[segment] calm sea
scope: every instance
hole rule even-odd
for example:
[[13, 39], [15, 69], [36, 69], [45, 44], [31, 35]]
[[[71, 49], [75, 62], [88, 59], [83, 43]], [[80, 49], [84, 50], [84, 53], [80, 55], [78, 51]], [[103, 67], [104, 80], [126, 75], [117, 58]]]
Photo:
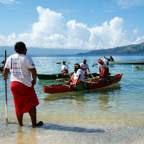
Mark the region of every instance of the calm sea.
[[[37, 81], [37, 85], [35, 87], [40, 103], [38, 107], [38, 120], [42, 120], [46, 123], [53, 123], [57, 124], [61, 123], [65, 124], [67, 123], [80, 122], [78, 123], [86, 122], [87, 124], [91, 123], [95, 123], [99, 122], [104, 124], [111, 123], [115, 123], [119, 125], [123, 124], [126, 125], [135, 125], [144, 126], [144, 70], [136, 70], [135, 65], [129, 64], [116, 64], [109, 67], [111, 75], [114, 75], [119, 73], [123, 73], [123, 77], [119, 84], [109, 88], [92, 92], [88, 91], [84, 92], [78, 92], [64, 93], [52, 95], [43, 93], [42, 88], [43, 85], [48, 85], [53, 84], [58, 82], [54, 81]], [[98, 72], [97, 66], [93, 67], [91, 66], [98, 61], [99, 56], [89, 56], [85, 57], [81, 56], [67, 56], [65, 57], [33, 57], [37, 70], [37, 74], [48, 74], [59, 73], [61, 68], [61, 64], [56, 64], [56, 62], [61, 62], [62, 60], [66, 60], [69, 66], [69, 71], [72, 72], [73, 70], [73, 65], [76, 63], [81, 63], [83, 58], [86, 58], [90, 68], [90, 72]], [[5, 101], [4, 82], [2, 79], [2, 75], [0, 72], [0, 125], [4, 124], [4, 112], [5, 114], [4, 105]], [[10, 92], [9, 83], [9, 78], [8, 81], [8, 113], [10, 123], [17, 123], [12, 96]], [[114, 56], [115, 61], [127, 61], [144, 60], [144, 56]], [[29, 118], [26, 114], [25, 119], [25, 124], [30, 124]], [[139, 65], [143, 67], [144, 65]]]

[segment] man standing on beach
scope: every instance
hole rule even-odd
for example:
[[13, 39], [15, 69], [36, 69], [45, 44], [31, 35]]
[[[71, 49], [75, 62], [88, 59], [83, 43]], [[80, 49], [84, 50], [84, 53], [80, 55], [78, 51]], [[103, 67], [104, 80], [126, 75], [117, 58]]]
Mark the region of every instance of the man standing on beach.
[[[38, 123], [37, 124], [36, 115], [36, 107], [39, 103], [37, 96], [34, 89], [34, 86], [36, 83], [37, 76], [35, 66], [31, 58], [27, 56], [26, 57], [27, 49], [24, 43], [22, 42], [17, 42], [15, 45], [14, 49], [17, 52], [9, 57], [8, 58], [5, 65], [3, 75], [4, 80], [6, 80], [8, 76], [9, 71], [11, 74], [10, 81], [11, 79], [11, 91], [13, 96], [15, 107], [16, 114], [19, 125], [19, 126], [23, 126], [23, 114], [27, 112], [29, 113], [32, 123], [32, 127], [35, 128], [33, 127], [39, 126], [43, 124], [41, 121]], [[31, 79], [31, 75], [32, 77], [32, 82]]]

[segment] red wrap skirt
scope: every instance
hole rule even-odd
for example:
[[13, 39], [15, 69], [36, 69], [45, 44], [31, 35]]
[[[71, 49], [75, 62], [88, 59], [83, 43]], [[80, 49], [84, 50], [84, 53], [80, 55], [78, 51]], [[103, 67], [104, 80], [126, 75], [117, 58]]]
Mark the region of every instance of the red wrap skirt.
[[28, 87], [25, 85], [21, 83], [16, 81], [12, 81], [11, 84], [11, 91], [13, 96], [15, 108], [16, 114], [17, 116], [30, 111], [32, 108], [36, 107], [39, 103], [37, 96], [35, 92], [34, 87]]
[[[77, 81], [76, 79], [75, 81], [73, 77], [71, 80], [73, 81], [71, 82], [70, 83], [71, 86], [77, 84], [82, 84], [85, 82], [79, 80]], [[76, 84], [76, 81], [78, 82]]]
[[68, 70], [63, 70], [59, 73], [63, 74], [68, 73]]

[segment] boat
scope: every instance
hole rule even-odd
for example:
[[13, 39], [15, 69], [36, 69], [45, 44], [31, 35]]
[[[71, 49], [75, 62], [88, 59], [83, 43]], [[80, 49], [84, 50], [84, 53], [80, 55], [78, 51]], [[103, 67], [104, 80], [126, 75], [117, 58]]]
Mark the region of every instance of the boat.
[[70, 78], [71, 76], [71, 74], [37, 74], [37, 75], [40, 81], [41, 80], [52, 80], [60, 78]]
[[[37, 74], [37, 75], [40, 81], [41, 80], [55, 80], [53, 79], [57, 80], [55, 79], [66, 78], [71, 78], [72, 73], [67, 74], [63, 74], [59, 73], [60, 74]], [[86, 77], [91, 78], [99, 75], [96, 73], [89, 73], [89, 75], [88, 73]]]
[[61, 93], [74, 91], [87, 90], [96, 90], [102, 88], [104, 88], [113, 84], [118, 83], [121, 79], [123, 74], [121, 73], [119, 74], [117, 74], [106, 79], [101, 79], [95, 80], [97, 79], [92, 79], [84, 84], [82, 84], [75, 86], [75, 85], [73, 86], [61, 84], [57, 85], [43, 86], [43, 92], [46, 93], [54, 94], [55, 93]]
[[138, 70], [144, 70], [144, 67], [140, 66], [135, 66], [135, 69]]
[[110, 62], [110, 64], [144, 64], [144, 61], [142, 60], [136, 60], [134, 61], [118, 61]]
[[[137, 65], [135, 64], [140, 64], [140, 65], [144, 64], [144, 60], [138, 60], [136, 61], [117, 61], [109, 62], [109, 65], [115, 65], [119, 64], [117, 65], [122, 64], [126, 64], [124, 65], [132, 64]], [[91, 66], [94, 67], [96, 65], [98, 65], [98, 63], [96, 63]]]

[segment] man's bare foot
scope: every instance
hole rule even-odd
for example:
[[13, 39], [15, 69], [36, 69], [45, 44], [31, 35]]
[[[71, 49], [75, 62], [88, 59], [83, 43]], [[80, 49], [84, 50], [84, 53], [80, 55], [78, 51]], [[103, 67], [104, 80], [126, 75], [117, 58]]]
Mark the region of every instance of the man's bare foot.
[[39, 121], [36, 125], [32, 126], [34, 128], [42, 126], [44, 123], [41, 121]]
[[41, 121], [39, 121], [36, 125], [36, 127], [39, 127], [43, 125], [44, 123]]

